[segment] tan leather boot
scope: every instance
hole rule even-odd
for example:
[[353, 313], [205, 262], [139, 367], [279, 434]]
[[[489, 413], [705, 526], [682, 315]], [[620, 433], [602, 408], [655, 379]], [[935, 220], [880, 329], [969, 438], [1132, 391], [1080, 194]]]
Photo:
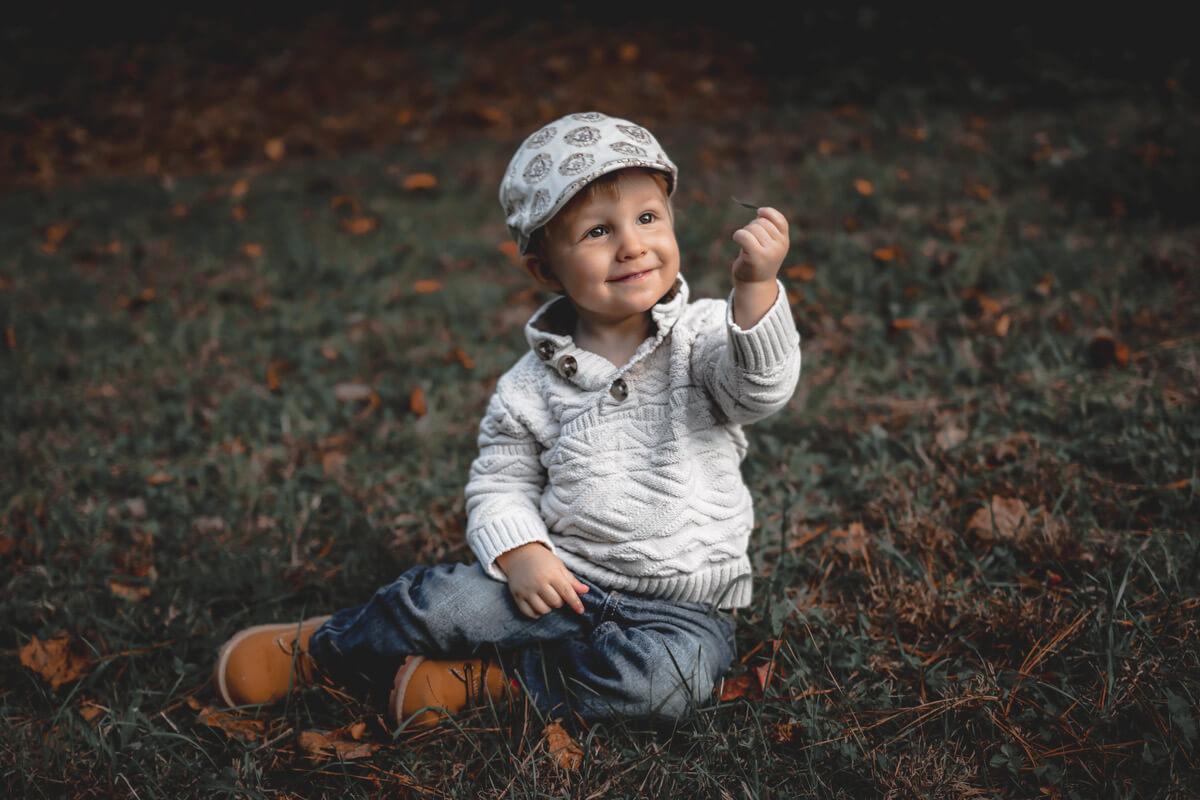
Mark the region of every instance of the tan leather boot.
[[426, 727], [436, 724], [446, 711], [450, 714], [509, 700], [514, 688], [497, 663], [478, 659], [456, 660], [433, 660], [418, 656], [409, 656], [397, 672], [389, 703], [389, 710], [392, 720], [397, 724], [413, 718], [409, 725]]
[[299, 622], [262, 625], [240, 631], [221, 647], [213, 677], [223, 701], [230, 706], [270, 703], [284, 698], [290, 691], [314, 684], [318, 677], [318, 670], [307, 649], [313, 632], [330, 617], [321, 616]]

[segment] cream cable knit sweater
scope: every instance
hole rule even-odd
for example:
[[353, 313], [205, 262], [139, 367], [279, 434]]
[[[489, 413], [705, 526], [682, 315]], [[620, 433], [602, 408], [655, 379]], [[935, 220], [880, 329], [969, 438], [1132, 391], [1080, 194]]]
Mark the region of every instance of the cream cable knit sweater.
[[773, 308], [748, 331], [736, 327], [727, 301], [703, 300], [688, 304], [688, 285], [680, 278], [673, 298], [662, 300], [651, 312], [658, 329], [622, 368], [576, 345], [566, 331], [573, 314], [564, 297], [544, 305], [524, 328], [532, 350], [501, 377], [483, 420], [466, 493], [469, 544], [490, 575], [504, 581], [495, 557], [523, 543], [543, 542], [576, 574], [607, 588], [680, 601], [715, 603], [724, 609], [746, 606], [752, 597], [747, 543], [753, 526], [752, 500], [739, 469], [748, 447], [741, 426], [763, 418], [785, 406], [796, 388], [800, 367], [799, 339], [782, 284]]

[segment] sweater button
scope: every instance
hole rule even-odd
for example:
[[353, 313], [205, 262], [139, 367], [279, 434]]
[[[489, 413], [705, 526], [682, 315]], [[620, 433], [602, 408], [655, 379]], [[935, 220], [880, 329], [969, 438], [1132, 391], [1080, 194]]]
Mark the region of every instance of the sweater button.
[[537, 343], [535, 350], [539, 358], [544, 361], [547, 361], [553, 357], [555, 350], [553, 343], [547, 340], [542, 340]]
[[577, 361], [571, 356], [564, 356], [559, 362], [558, 368], [560, 372], [564, 377], [569, 378], [575, 375], [577, 371]]
[[628, 396], [628, 387], [626, 383], [622, 378], [618, 378], [613, 383], [610, 390], [611, 396], [618, 402], [624, 401]]

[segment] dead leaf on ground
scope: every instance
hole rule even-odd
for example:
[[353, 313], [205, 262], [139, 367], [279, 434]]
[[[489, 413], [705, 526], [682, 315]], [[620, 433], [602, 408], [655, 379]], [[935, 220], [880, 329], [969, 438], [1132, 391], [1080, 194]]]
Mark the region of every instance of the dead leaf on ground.
[[77, 711], [86, 722], [91, 723], [100, 715], [109, 711], [107, 707], [100, 705], [93, 700], [85, 698], [80, 703]]
[[834, 546], [838, 551], [848, 555], [858, 555], [867, 558], [868, 536], [864, 526], [861, 522], [853, 522], [844, 530], [839, 529], [831, 531]]
[[157, 580], [157, 572], [155, 566], [151, 565], [137, 577], [145, 578], [145, 582], [130, 582], [113, 579], [109, 581], [110, 591], [116, 596], [131, 602], [136, 602], [150, 595], [153, 583]]
[[1100, 369], [1113, 364], [1123, 367], [1128, 365], [1130, 350], [1126, 343], [1117, 339], [1110, 330], [1101, 328], [1095, 332], [1087, 350], [1088, 363], [1094, 368]]
[[264, 145], [264, 152], [271, 161], [279, 161], [283, 159], [286, 153], [285, 141], [277, 136], [266, 141]]
[[296, 738], [297, 747], [311, 762], [318, 763], [332, 759], [343, 761], [350, 761], [369, 757], [382, 748], [383, 744], [360, 740], [365, 728], [365, 723], [357, 723], [351, 726], [328, 732], [310, 731], [301, 732]]
[[893, 245], [877, 248], [873, 252], [871, 257], [878, 262], [905, 261], [905, 254], [899, 246]]
[[416, 281], [413, 285], [414, 291], [419, 294], [426, 294], [439, 291], [444, 288], [444, 283], [435, 279], [423, 279]]
[[418, 386], [413, 389], [410, 395], [409, 405], [411, 411], [419, 417], [423, 417], [427, 412], [427, 406], [425, 396], [422, 388]]
[[968, 434], [965, 428], [962, 427], [956, 419], [949, 419], [945, 423], [936, 433], [935, 440], [938, 447], [943, 450], [949, 450], [966, 439]]
[[372, 390], [370, 386], [361, 382], [341, 382], [335, 385], [334, 390], [335, 397], [338, 401], [345, 402], [355, 402], [369, 399]]
[[578, 770], [583, 760], [584, 753], [581, 747], [557, 721], [551, 721], [547, 725], [544, 733], [544, 737], [548, 754], [557, 766], [563, 770], [572, 771]]
[[188, 706], [198, 712], [197, 718], [202, 724], [219, 729], [227, 735], [236, 738], [246, 741], [261, 739], [265, 734], [267, 727], [267, 720], [250, 718], [234, 711], [219, 711], [203, 705], [193, 697], [189, 697], [187, 701]]
[[20, 649], [19, 656], [21, 663], [35, 672], [54, 689], [58, 689], [63, 684], [79, 679], [89, 672], [91, 664], [78, 645], [65, 633], [44, 642], [35, 637], [26, 645]]
[[761, 686], [756, 675], [749, 672], [740, 676], [722, 681], [720, 692], [720, 701], [727, 702], [740, 698], [753, 699], [761, 698]]
[[1032, 522], [1025, 505], [1019, 498], [1005, 498], [994, 494], [989, 504], [977, 510], [968, 521], [967, 530], [983, 541], [993, 541], [998, 540], [1009, 541], [1028, 538]]
[[339, 224], [343, 230], [352, 235], [363, 235], [375, 229], [378, 224], [378, 218], [374, 216], [354, 216], [341, 219]]
[[785, 273], [787, 277], [801, 280], [807, 282], [812, 280], [815, 276], [815, 268], [810, 262], [806, 262], [788, 268]]
[[862, 178], [856, 178], [853, 183], [855, 189], [861, 196], [870, 196], [873, 192], [873, 185], [869, 180]]
[[403, 180], [402, 185], [405, 190], [412, 191], [429, 190], [435, 188], [438, 183], [437, 177], [429, 173], [415, 173], [408, 176]]
[[230, 197], [239, 198], [247, 194], [248, 190], [248, 181], [243, 178], [235, 182], [230, 189]]
[[498, 245], [498, 249], [507, 256], [513, 266], [521, 267], [523, 260], [516, 242], [510, 240], [502, 242]]
[[461, 348], [455, 348], [443, 358], [448, 363], [458, 361], [464, 368], [469, 370], [474, 368], [475, 364], [470, 355]]

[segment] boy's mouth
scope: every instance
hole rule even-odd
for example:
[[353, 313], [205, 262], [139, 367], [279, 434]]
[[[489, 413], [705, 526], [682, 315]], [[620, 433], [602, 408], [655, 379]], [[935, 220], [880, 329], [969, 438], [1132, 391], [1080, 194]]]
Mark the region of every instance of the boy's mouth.
[[636, 272], [628, 273], [619, 277], [610, 279], [606, 282], [612, 283], [625, 282], [632, 282], [647, 276], [654, 271], [654, 268], [649, 269]]

